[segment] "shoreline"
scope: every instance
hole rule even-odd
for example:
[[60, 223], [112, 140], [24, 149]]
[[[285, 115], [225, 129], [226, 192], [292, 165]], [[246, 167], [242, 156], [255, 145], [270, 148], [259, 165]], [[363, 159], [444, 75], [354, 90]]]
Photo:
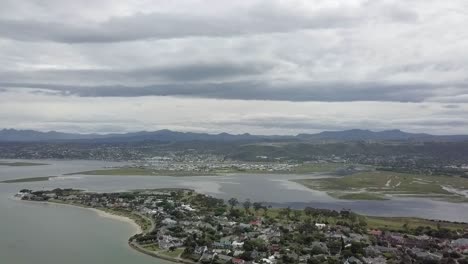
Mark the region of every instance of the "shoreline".
[[[23, 200], [12, 197], [11, 199], [17, 200], [23, 202], [38, 203], [52, 205], [67, 206], [76, 208], [81, 209], [86, 209], [94, 212], [99, 217], [106, 218], [117, 221], [123, 222], [131, 225], [134, 229], [133, 235], [146, 233], [143, 229], [139, 224], [129, 217], [124, 216], [115, 214], [96, 208], [84, 206], [76, 204], [55, 202], [53, 201], [33, 201]], [[133, 242], [127, 241], [127, 245], [133, 250], [151, 257], [175, 263], [183, 263], [190, 264], [195, 263], [188, 260], [170, 257], [159, 254], [156, 252], [150, 251]], [[153, 221], [150, 222], [154, 225]]]
[[[134, 229], [134, 234], [132, 235], [139, 234], [144, 233], [144, 232], [141, 226], [136, 223], [135, 221], [128, 217], [123, 216], [104, 211], [96, 208], [88, 207], [81, 206], [72, 204], [63, 204], [66, 205], [90, 210], [94, 212], [98, 215], [98, 217], [110, 219], [130, 224]], [[50, 203], [55, 203], [53, 202], [52, 202]], [[57, 203], [55, 204], [60, 204], [58, 203]]]
[[11, 199], [23, 202], [38, 203], [52, 205], [67, 206], [82, 209], [86, 209], [94, 212], [98, 217], [111, 219], [117, 221], [123, 222], [129, 224], [133, 227], [134, 231], [133, 230], [133, 235], [138, 234], [140, 234], [145, 233], [144, 232], [141, 226], [137, 224], [134, 220], [128, 217], [111, 213], [112, 212], [106, 212], [106, 211], [91, 207], [88, 207], [80, 205], [68, 203], [63, 203], [51, 201], [36, 201], [22, 200], [15, 197], [12, 197]]

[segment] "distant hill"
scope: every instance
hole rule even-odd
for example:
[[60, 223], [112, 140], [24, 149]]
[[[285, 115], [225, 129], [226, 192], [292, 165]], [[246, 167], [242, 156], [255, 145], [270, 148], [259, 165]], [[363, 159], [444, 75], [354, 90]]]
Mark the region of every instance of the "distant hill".
[[468, 135], [433, 135], [421, 133], [409, 133], [398, 130], [390, 130], [375, 132], [368, 130], [357, 129], [341, 131], [326, 131], [315, 134], [300, 134], [296, 136], [269, 136], [245, 134], [239, 134], [237, 135], [225, 133], [216, 134], [185, 132], [180, 132], [168, 130], [162, 130], [149, 132], [145, 131], [120, 134], [80, 134], [56, 132], [57, 131], [44, 132], [28, 130], [4, 129], [0, 131], [0, 142], [51, 142], [56, 141], [61, 142], [65, 141], [92, 142], [107, 142], [111, 143], [128, 142], [154, 141], [171, 142], [202, 141], [225, 142], [258, 142], [281, 141], [316, 142], [323, 141], [411, 141], [423, 142], [440, 141], [447, 142], [468, 141]]
[[98, 138], [103, 136], [96, 134], [81, 134], [65, 133], [53, 131], [45, 132], [41, 132], [33, 130], [24, 130], [8, 129], [0, 130], [0, 141], [7, 142], [28, 142], [45, 141], [68, 140], [89, 139], [93, 139]]
[[352, 130], [338, 131], [326, 131], [316, 134], [299, 134], [298, 137], [302, 139], [313, 140], [315, 139], [320, 140], [338, 140], [342, 141], [371, 140], [413, 140], [432, 139], [438, 136], [427, 134], [422, 133], [418, 134], [404, 132], [400, 130], [389, 130], [374, 132], [369, 130], [353, 129]]
[[316, 134], [299, 134], [297, 138], [310, 141], [319, 140], [351, 141], [417, 141], [421, 142], [436, 141], [445, 141], [449, 142], [458, 141], [464, 141], [468, 140], [468, 135], [434, 135], [422, 133], [410, 133], [399, 130], [387, 130], [375, 132], [369, 130], [353, 129], [352, 130], [336, 131], [326, 131]]
[[247, 134], [234, 135], [226, 133], [214, 134], [201, 133], [183, 132], [179, 132], [167, 130], [162, 130], [150, 132], [145, 131], [119, 134], [80, 134], [56, 132], [57, 131], [44, 132], [29, 130], [4, 129], [0, 131], [0, 142], [17, 142], [68, 141], [91, 141], [115, 143], [120, 142], [156, 141], [178, 142], [179, 141], [261, 141], [276, 137], [258, 136]]

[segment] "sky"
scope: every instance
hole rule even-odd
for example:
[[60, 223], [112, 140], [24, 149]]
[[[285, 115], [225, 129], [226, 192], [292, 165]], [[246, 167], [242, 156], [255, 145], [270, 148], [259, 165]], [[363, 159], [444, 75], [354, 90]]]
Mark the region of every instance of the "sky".
[[87, 133], [102, 133], [165, 129], [214, 133], [291, 134], [360, 128], [377, 131], [390, 129], [437, 134], [468, 134], [468, 0], [238, 0], [234, 1], [222, 0], [124, 0], [0, 0], [0, 128], [8, 128]]

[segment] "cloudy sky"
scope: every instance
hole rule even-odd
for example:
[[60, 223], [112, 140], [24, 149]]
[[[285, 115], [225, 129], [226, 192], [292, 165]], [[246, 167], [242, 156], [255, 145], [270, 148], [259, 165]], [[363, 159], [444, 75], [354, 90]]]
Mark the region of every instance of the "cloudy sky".
[[124, 0], [0, 0], [0, 128], [30, 129], [88, 133], [122, 132], [142, 130], [172, 129], [181, 131], [271, 134], [289, 134], [358, 128], [377, 130], [392, 129], [439, 134], [468, 134], [468, 0], [241, 0], [232, 1], [222, 0]]

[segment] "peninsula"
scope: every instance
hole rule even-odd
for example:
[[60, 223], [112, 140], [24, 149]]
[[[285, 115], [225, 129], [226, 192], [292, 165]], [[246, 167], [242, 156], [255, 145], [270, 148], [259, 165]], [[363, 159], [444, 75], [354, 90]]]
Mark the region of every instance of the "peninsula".
[[391, 218], [362, 216], [348, 210], [337, 211], [307, 207], [303, 210], [296, 210], [289, 208], [275, 208], [249, 200], [239, 201], [234, 198], [226, 201], [185, 189], [160, 189], [113, 193], [93, 193], [72, 189], [60, 189], [35, 191], [24, 189], [16, 195], [25, 200], [64, 203], [101, 210], [130, 218], [140, 225], [143, 232], [130, 237], [128, 242], [131, 247], [145, 254], [177, 262], [190, 263], [241, 263], [385, 263], [468, 263], [468, 224], [409, 218]]

